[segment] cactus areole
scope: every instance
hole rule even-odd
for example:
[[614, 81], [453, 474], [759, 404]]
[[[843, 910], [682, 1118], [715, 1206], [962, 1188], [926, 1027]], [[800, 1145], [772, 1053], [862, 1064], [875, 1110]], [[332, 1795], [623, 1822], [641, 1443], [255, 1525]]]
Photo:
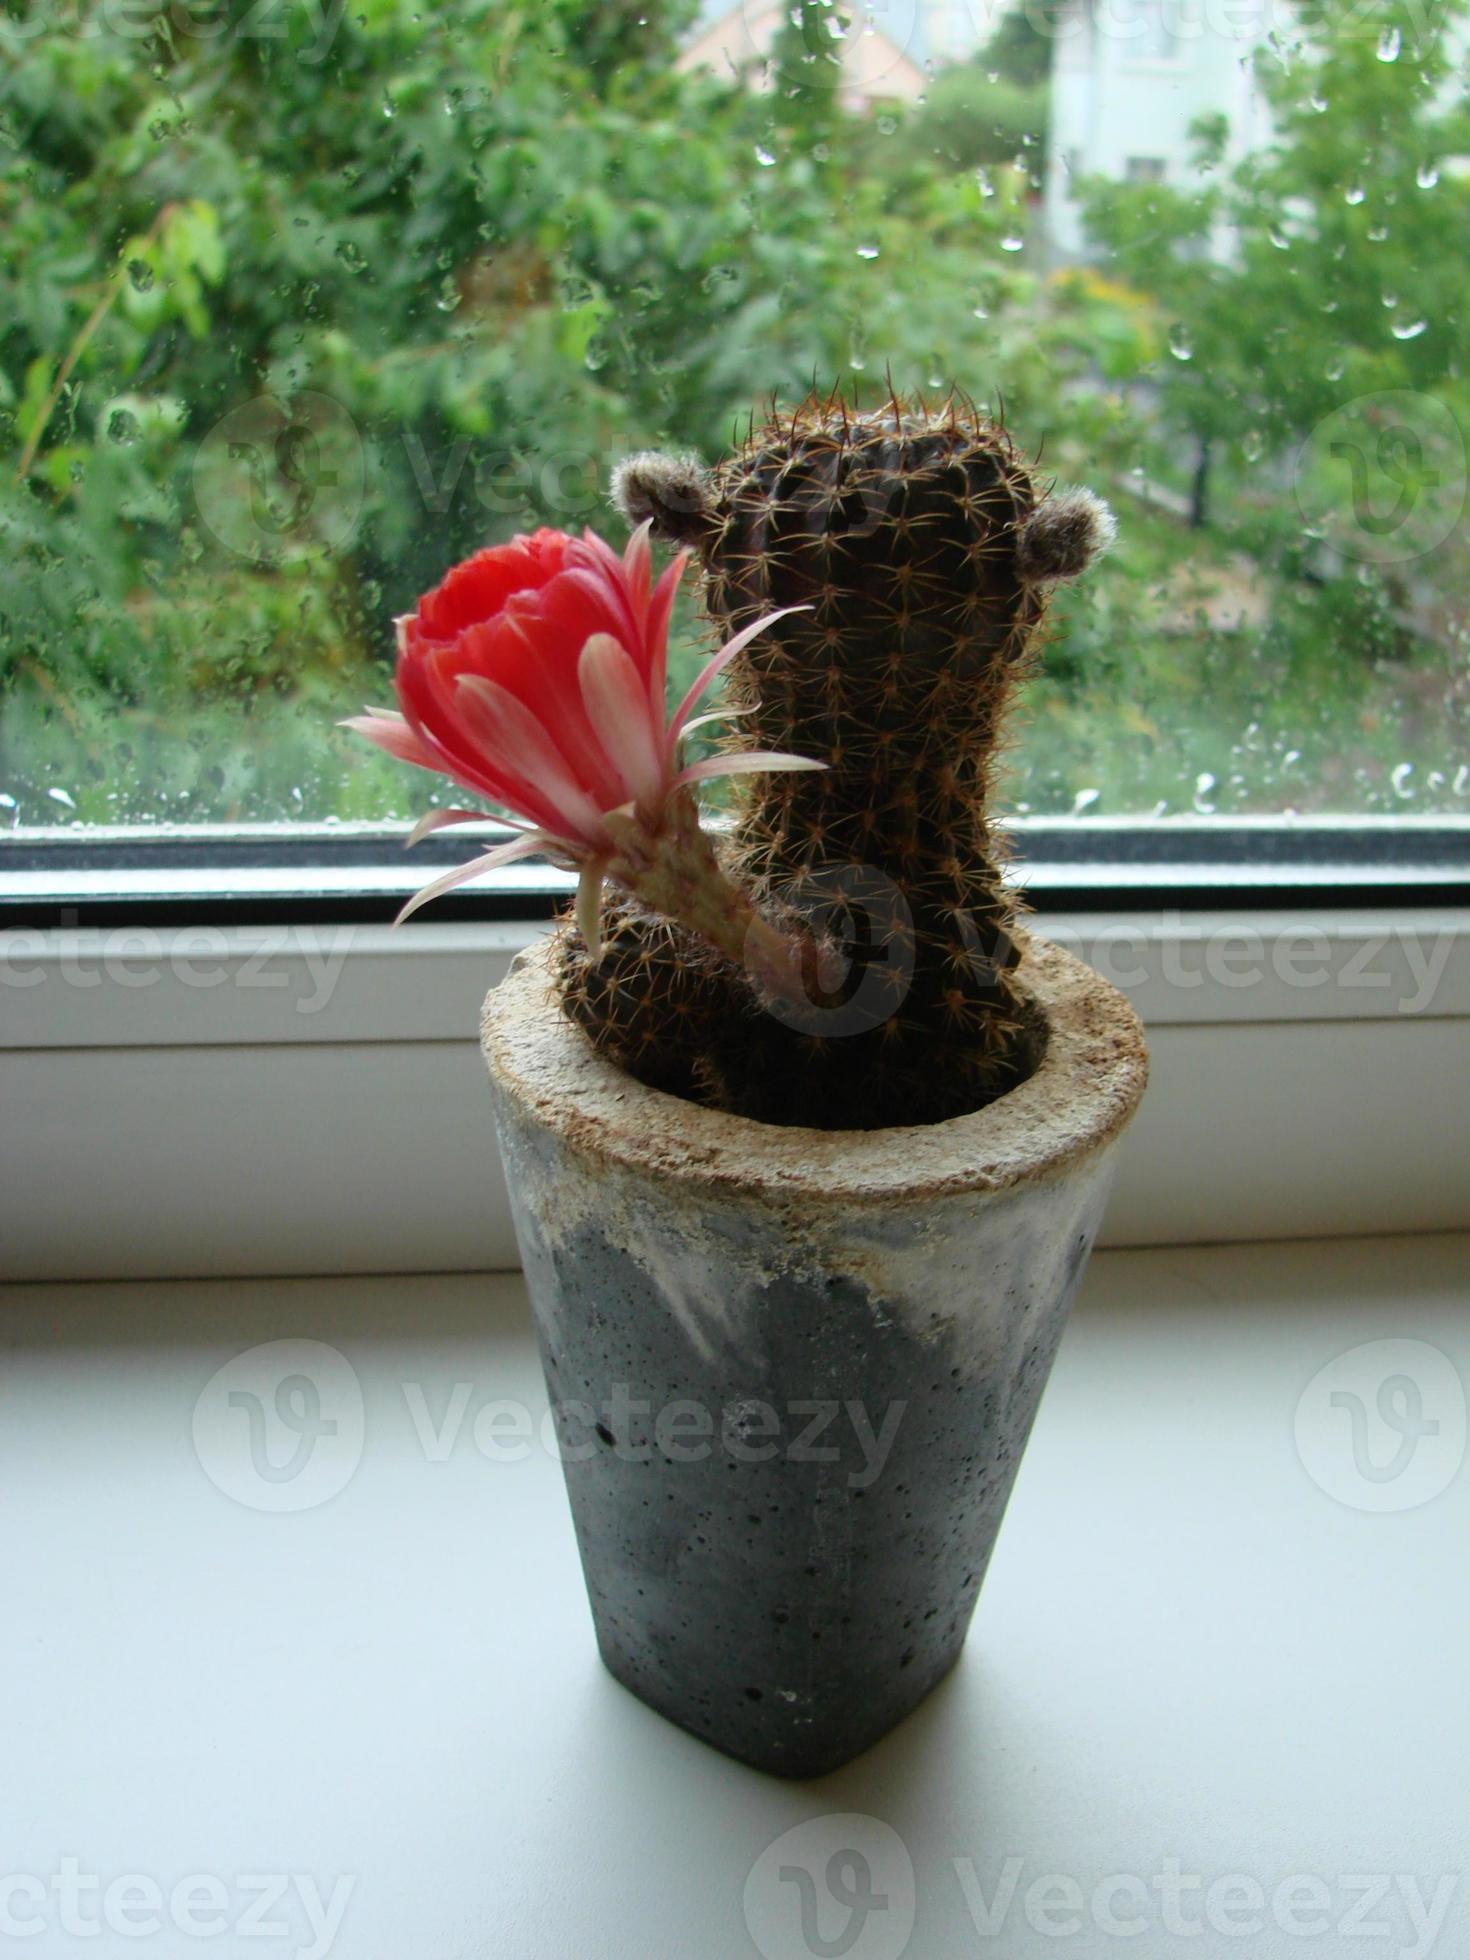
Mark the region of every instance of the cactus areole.
[[[1112, 536], [1108, 511], [1087, 492], [1044, 489], [1002, 430], [959, 397], [858, 413], [831, 397], [775, 414], [720, 466], [648, 452], [621, 465], [613, 494], [634, 535], [626, 552], [548, 532], [478, 555], [400, 623], [399, 707], [355, 724], [383, 749], [450, 777], [515, 815], [522, 835], [419, 895], [535, 850], [579, 872], [576, 906], [487, 999], [483, 1033], [505, 1166], [600, 1649], [613, 1674], [656, 1709], [727, 1752], [784, 1775], [830, 1770], [870, 1744], [915, 1706], [958, 1656], [1068, 1307], [1103, 1214], [1117, 1140], [1144, 1091], [1147, 1055], [1134, 1013], [1095, 973], [1022, 931], [987, 802], [1007, 702], [1034, 653], [1050, 587], [1085, 570]], [[675, 585], [694, 560], [717, 649], [672, 718], [663, 706], [666, 636]], [[726, 681], [723, 751], [692, 763], [679, 750], [701, 692], [718, 672]], [[737, 778], [732, 824], [702, 822], [695, 787], [715, 774]], [[484, 813], [446, 809], [421, 829]], [[655, 581], [653, 542], [675, 552]]]

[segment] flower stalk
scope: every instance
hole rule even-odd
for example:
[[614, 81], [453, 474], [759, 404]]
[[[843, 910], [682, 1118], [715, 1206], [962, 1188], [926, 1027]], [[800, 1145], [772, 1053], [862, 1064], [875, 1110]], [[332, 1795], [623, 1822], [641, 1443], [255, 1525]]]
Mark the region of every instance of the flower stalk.
[[[652, 821], [635, 811], [614, 813], [606, 820], [614, 841], [614, 854], [584, 871], [578, 906], [578, 926], [594, 959], [600, 956], [600, 885], [605, 875], [635, 895], [642, 904], [696, 934], [745, 971], [760, 996], [798, 1008], [813, 999], [813, 990], [829, 980], [831, 953], [803, 926], [779, 927], [761, 913], [749, 895], [722, 868], [712, 839], [702, 827], [693, 793], [686, 786], [673, 794]], [[581, 896], [590, 882], [598, 888], [595, 910]]]

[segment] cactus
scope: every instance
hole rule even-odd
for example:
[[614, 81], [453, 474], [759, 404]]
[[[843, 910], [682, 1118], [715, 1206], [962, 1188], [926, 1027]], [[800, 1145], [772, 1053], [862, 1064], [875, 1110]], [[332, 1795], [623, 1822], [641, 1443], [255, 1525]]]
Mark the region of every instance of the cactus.
[[1002, 879], [1003, 846], [986, 807], [1005, 707], [1033, 654], [1050, 587], [1083, 571], [1112, 537], [1108, 510], [1086, 491], [1045, 496], [1007, 434], [957, 394], [938, 406], [892, 400], [878, 413], [857, 413], [833, 397], [773, 415], [713, 472], [692, 459], [646, 454], [624, 463], [613, 486], [623, 517], [698, 553], [710, 620], [728, 634], [779, 608], [801, 607], [751, 642], [727, 671], [738, 748], [797, 751], [828, 763], [823, 773], [746, 776], [723, 863], [766, 916], [785, 925], [804, 916], [829, 937], [867, 936], [843, 989], [818, 997], [807, 1011], [772, 1010], [737, 964], [623, 894], [609, 896], [595, 953], [568, 920], [560, 930], [564, 1008], [600, 1049], [644, 1081], [764, 1121], [842, 1129], [931, 1122], [984, 1106], [1034, 1069], [1045, 1034], [1028, 1003], [1016, 893]]

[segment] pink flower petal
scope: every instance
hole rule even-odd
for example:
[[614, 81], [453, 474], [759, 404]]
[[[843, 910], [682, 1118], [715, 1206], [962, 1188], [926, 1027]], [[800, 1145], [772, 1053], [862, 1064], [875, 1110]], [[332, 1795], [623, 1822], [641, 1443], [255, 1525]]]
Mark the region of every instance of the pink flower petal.
[[[601, 838], [600, 811], [576, 778], [549, 731], [522, 702], [498, 684], [479, 675], [461, 674], [456, 682], [463, 716], [478, 749], [494, 771], [534, 786], [534, 797], [525, 798], [529, 815], [538, 816], [547, 829], [574, 842], [594, 844]], [[549, 823], [534, 806], [538, 802], [551, 811], [554, 821]]]
[[692, 556], [692, 552], [684, 551], [677, 555], [661, 576], [652, 594], [645, 628], [649, 657], [649, 698], [656, 712], [662, 715], [667, 679], [667, 647], [672, 611], [679, 586]]
[[641, 649], [643, 644], [642, 611], [629, 587], [623, 558], [591, 530], [585, 530], [582, 540], [574, 542], [568, 554], [566, 574], [597, 596], [610, 615], [608, 623], [611, 630], [626, 639], [631, 648]]
[[483, 873], [523, 857], [541, 853], [561, 852], [565, 848], [561, 841], [536, 831], [531, 831], [445, 874], [417, 892], [400, 911], [393, 924], [399, 925], [425, 904]]
[[630, 538], [623, 557], [623, 573], [640, 620], [640, 625], [645, 624], [651, 583], [652, 556], [650, 538], [652, 523], [650, 518], [637, 528]]
[[739, 716], [747, 715], [755, 711], [753, 704], [742, 707], [729, 707], [717, 709], [693, 718], [684, 723], [680, 732], [683, 737], [703, 727]]
[[[406, 720], [426, 750], [436, 757], [436, 768], [462, 786], [492, 801], [516, 803], [514, 790], [488, 773], [481, 758], [474, 753], [460, 724], [452, 683], [451, 651], [426, 645], [410, 627], [407, 652], [399, 658], [394, 682]], [[531, 808], [522, 813], [542, 821], [548, 813]]]
[[748, 773], [767, 773], [826, 770], [829, 765], [824, 762], [783, 752], [752, 751], [741, 754], [706, 758], [683, 769], [674, 778], [670, 788], [677, 788], [696, 782]]
[[345, 719], [339, 725], [362, 735], [380, 749], [399, 760], [442, 773], [442, 759], [420, 739], [402, 715], [390, 710], [370, 709], [363, 715]]
[[705, 664], [669, 722], [667, 737], [668, 751], [671, 756], [687, 716], [700, 697], [723, 669], [753, 640], [779, 620], [795, 613], [813, 610], [810, 604], [785, 608], [760, 618], [729, 641]]
[[630, 654], [617, 639], [605, 633], [589, 637], [579, 657], [578, 678], [583, 704], [609, 758], [633, 800], [654, 806], [661, 795], [664, 773], [661, 746], [662, 726], [653, 719], [643, 680]]
[[455, 807], [434, 809], [428, 812], [418, 820], [405, 841], [405, 848], [411, 848], [432, 832], [445, 827], [465, 823], [499, 823], [518, 830], [528, 830], [532, 827], [520, 819], [481, 811]]

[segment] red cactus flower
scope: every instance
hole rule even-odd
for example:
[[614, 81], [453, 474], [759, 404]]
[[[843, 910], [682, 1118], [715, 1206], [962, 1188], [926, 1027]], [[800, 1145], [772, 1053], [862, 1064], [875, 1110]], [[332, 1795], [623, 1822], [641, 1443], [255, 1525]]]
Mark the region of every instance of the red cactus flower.
[[[784, 613], [773, 613], [740, 632], [709, 660], [670, 719], [664, 713], [668, 631], [674, 598], [689, 557], [681, 553], [655, 583], [646, 524], [621, 555], [588, 530], [580, 540], [547, 528], [479, 553], [455, 567], [399, 626], [395, 686], [401, 712], [376, 708], [345, 723], [391, 755], [444, 775], [511, 813], [524, 834], [429, 884], [399, 916], [486, 871], [534, 852], [583, 871], [578, 913], [593, 949], [602, 879], [609, 871], [637, 890], [636, 866], [680, 846], [688, 853], [692, 809], [671, 820], [672, 808], [697, 780], [745, 772], [824, 767], [794, 755], [750, 751], [680, 767], [680, 737], [712, 716], [688, 719], [699, 698], [734, 655]], [[415, 828], [409, 842], [447, 824], [483, 820], [487, 812], [458, 808], [431, 811]]]

